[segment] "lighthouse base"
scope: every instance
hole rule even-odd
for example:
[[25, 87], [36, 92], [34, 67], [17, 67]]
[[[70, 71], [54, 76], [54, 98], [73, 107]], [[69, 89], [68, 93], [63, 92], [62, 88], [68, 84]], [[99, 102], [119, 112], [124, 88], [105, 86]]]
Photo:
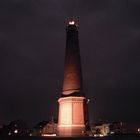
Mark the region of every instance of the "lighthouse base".
[[78, 97], [72, 96], [70, 97], [65, 97], [59, 98], [58, 103], [59, 101], [59, 106], [58, 129], [58, 135], [61, 136], [69, 137], [70, 136], [85, 136], [85, 106], [84, 108], [85, 101], [85, 97]]

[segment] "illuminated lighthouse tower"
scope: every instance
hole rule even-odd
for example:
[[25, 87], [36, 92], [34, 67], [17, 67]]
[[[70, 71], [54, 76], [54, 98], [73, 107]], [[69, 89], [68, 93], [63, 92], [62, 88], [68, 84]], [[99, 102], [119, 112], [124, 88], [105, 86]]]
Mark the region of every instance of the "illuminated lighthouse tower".
[[64, 74], [63, 89], [62, 94], [58, 101], [59, 103], [59, 107], [58, 126], [58, 135], [61, 136], [84, 136], [85, 134], [85, 125], [86, 119], [85, 115], [86, 107], [85, 98], [84, 94], [82, 90], [82, 74], [81, 70], [80, 53], [79, 49], [78, 30], [78, 26], [72, 21], [71, 23], [70, 21], [66, 28], [67, 37], [66, 38], [66, 52], [64, 70]]

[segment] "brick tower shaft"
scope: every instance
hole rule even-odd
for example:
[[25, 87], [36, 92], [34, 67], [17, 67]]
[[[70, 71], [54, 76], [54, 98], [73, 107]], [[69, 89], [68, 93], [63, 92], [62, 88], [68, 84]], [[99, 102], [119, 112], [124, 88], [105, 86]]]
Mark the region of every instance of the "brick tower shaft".
[[64, 77], [63, 86], [63, 90], [62, 94], [68, 96], [72, 95], [74, 93], [79, 92], [78, 96], [81, 96], [82, 94], [82, 74], [81, 70], [80, 53], [79, 47], [78, 30], [78, 26], [74, 24], [69, 24], [66, 28], [66, 50], [64, 70]]

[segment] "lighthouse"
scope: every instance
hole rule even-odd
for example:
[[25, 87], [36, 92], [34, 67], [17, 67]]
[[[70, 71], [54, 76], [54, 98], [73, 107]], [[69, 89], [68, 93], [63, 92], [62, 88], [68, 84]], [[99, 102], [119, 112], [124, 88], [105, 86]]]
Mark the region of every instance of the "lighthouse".
[[79, 41], [78, 35], [79, 31], [79, 28], [77, 24], [76, 25], [74, 21], [70, 21], [66, 27], [66, 47], [65, 54], [64, 73], [63, 86], [61, 95], [59, 99], [58, 100], [59, 105], [58, 122], [58, 135], [61, 136], [84, 136], [85, 134], [87, 117], [86, 119], [86, 99], [85, 95], [83, 91], [82, 75], [81, 62], [80, 56]]

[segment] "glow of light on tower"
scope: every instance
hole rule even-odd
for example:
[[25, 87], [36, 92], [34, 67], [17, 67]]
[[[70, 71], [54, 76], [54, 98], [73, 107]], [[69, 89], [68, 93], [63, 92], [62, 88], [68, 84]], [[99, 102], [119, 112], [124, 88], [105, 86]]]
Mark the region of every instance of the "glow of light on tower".
[[80, 90], [76, 90], [78, 89], [74, 90], [70, 89], [72, 90], [64, 91], [63, 92], [64, 95], [68, 95], [73, 93], [76, 92], [80, 92]]

